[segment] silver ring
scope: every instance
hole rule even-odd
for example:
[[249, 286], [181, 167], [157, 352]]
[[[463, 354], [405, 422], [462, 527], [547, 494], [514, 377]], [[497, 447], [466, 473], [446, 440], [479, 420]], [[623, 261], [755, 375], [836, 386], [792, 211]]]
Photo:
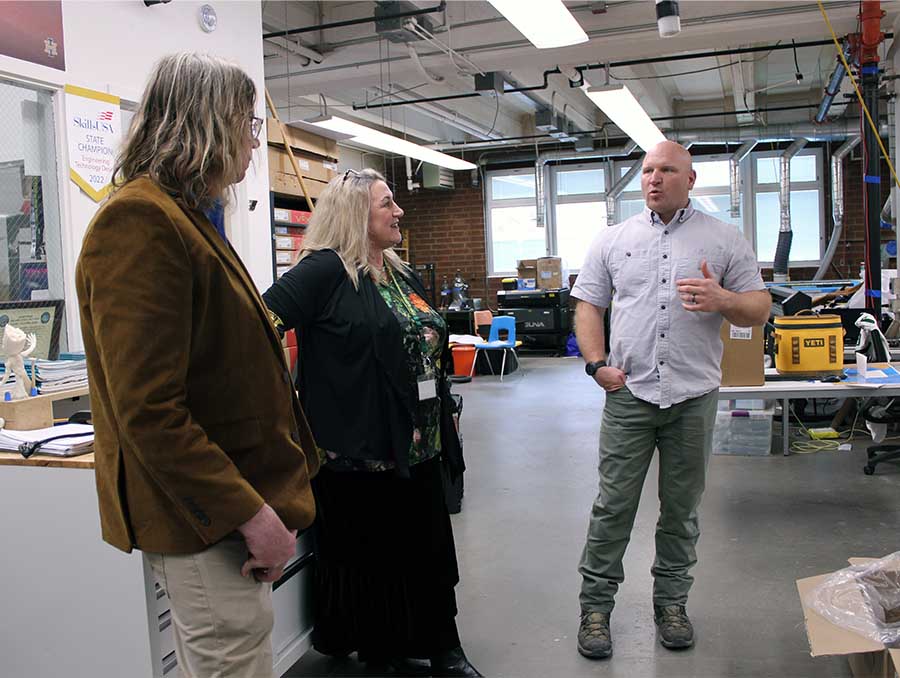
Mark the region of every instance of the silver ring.
[[692, 298], [691, 300], [692, 304], [696, 304], [696, 294], [694, 293], [692, 293]]

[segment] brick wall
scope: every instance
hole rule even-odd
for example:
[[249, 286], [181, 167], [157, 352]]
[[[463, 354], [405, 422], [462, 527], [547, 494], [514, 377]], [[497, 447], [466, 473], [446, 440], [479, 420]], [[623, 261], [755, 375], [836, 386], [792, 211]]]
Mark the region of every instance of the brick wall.
[[411, 258], [414, 263], [435, 263], [436, 286], [439, 291], [444, 275], [451, 281], [458, 268], [470, 285], [470, 296], [485, 299], [489, 305], [495, 306], [496, 294], [487, 295], [485, 230], [484, 225], [484, 198], [482, 186], [472, 187], [469, 172], [457, 172], [455, 176], [456, 186], [455, 190], [418, 190], [410, 195], [398, 184], [396, 200], [406, 214], [401, 221], [401, 228], [407, 232]]
[[[469, 172], [456, 172], [456, 190], [419, 190], [411, 194], [398, 184], [396, 199], [405, 212], [401, 226], [408, 231], [411, 257], [415, 263], [436, 263], [436, 285], [439, 290], [444, 274], [451, 280], [458, 268], [471, 285], [471, 296], [480, 297], [493, 309], [496, 304], [496, 291], [501, 288], [500, 277], [487, 278], [484, 218], [484, 195], [482, 186], [472, 187]], [[857, 275], [863, 256], [865, 229], [862, 210], [863, 188], [861, 173], [862, 160], [845, 160], [845, 228], [827, 278], [849, 277]], [[825, 210], [828, 237], [831, 229], [831, 201], [829, 180], [825, 182]], [[810, 279], [816, 268], [791, 268], [791, 277], [796, 280]], [[888, 167], [882, 164], [882, 201], [886, 199], [891, 183]], [[771, 280], [771, 269], [763, 269], [764, 279]], [[895, 238], [892, 233], [882, 232], [885, 240]]]

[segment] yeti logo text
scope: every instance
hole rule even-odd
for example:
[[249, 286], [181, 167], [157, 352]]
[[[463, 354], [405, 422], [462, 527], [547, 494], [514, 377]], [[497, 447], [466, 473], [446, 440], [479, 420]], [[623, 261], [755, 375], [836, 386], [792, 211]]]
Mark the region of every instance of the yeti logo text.
[[825, 338], [813, 338], [811, 339], [804, 339], [804, 348], [810, 348], [825, 347]]

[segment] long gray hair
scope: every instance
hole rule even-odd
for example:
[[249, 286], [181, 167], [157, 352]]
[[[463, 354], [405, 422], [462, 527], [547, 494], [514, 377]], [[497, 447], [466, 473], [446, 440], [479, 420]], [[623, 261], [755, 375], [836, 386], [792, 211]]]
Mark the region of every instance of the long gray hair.
[[[327, 249], [335, 251], [341, 259], [348, 276], [357, 290], [359, 288], [358, 275], [359, 269], [367, 274], [372, 272], [369, 262], [368, 220], [370, 208], [370, 188], [376, 181], [386, 181], [380, 173], [372, 169], [350, 170], [332, 179], [320, 195], [306, 232], [299, 261], [312, 252]], [[402, 273], [407, 270], [402, 260], [391, 248], [383, 250], [385, 264]]]
[[132, 122], [114, 171], [114, 186], [118, 187], [140, 176], [147, 176], [168, 192], [177, 196], [193, 209], [206, 209], [217, 199], [224, 197], [225, 188], [239, 180], [243, 171], [240, 152], [255, 107], [256, 89], [252, 79], [239, 67], [217, 57], [195, 53], [179, 53], [164, 57], [157, 63]]

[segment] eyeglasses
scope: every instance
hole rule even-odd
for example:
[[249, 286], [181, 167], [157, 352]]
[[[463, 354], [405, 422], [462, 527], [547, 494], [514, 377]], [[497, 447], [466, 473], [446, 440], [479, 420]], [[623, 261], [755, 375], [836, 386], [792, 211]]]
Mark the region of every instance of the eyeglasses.
[[345, 183], [350, 176], [358, 177], [362, 176], [362, 173], [353, 169], [348, 169], [343, 176], [342, 183]]
[[257, 139], [260, 135], [263, 123], [263, 119], [255, 116], [251, 116], [250, 121], [250, 129], [251, 135], [253, 139]]

